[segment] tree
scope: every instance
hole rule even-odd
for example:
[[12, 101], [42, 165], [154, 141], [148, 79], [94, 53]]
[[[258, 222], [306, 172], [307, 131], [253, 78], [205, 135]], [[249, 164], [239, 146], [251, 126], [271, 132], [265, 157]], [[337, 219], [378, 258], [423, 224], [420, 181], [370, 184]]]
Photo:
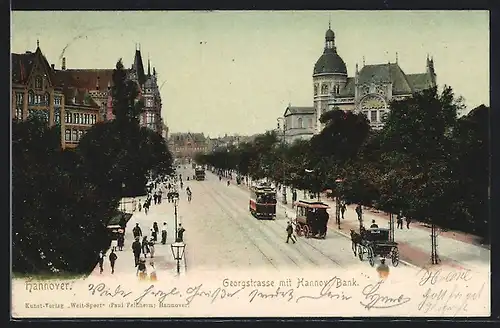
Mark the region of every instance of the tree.
[[113, 108], [113, 112], [116, 121], [120, 123], [122, 122], [126, 123], [128, 122], [139, 123], [139, 116], [143, 109], [143, 102], [139, 98], [139, 89], [137, 85], [134, 81], [128, 79], [126, 69], [125, 71], [121, 58], [117, 63], [112, 77], [113, 81], [112, 94]]

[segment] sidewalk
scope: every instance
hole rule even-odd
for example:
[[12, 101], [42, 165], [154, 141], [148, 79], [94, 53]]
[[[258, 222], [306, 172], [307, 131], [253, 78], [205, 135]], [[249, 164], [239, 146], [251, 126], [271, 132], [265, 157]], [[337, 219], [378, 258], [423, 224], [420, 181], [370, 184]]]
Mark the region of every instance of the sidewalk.
[[[459, 268], [476, 268], [485, 266], [490, 267], [490, 251], [486, 247], [476, 245], [473, 236], [453, 231], [441, 232], [438, 238], [438, 254], [441, 261], [440, 265], [445, 266]], [[403, 229], [397, 229], [395, 232], [395, 239], [398, 244], [400, 255], [400, 259], [413, 265], [420, 267], [426, 267], [432, 264], [430, 258], [431, 250], [430, 229], [416, 222], [410, 225], [410, 229], [406, 229], [406, 222]], [[321, 195], [320, 200], [330, 206], [330, 211], [329, 230], [339, 233], [350, 239], [349, 233], [350, 229], [357, 231], [359, 230], [359, 224], [354, 205], [348, 206], [340, 225], [342, 230], [339, 230], [335, 221], [335, 202], [324, 195]], [[373, 219], [381, 227], [389, 228], [389, 218], [388, 214], [378, 213], [364, 208], [363, 217], [365, 225], [369, 225]], [[291, 189], [287, 187], [287, 205], [282, 205], [282, 193], [277, 190], [278, 202], [285, 210], [289, 217], [294, 217], [295, 215], [292, 205], [292, 198]], [[298, 200], [306, 200], [302, 191], [297, 189], [297, 196]], [[240, 187], [244, 188], [248, 188], [247, 184], [241, 184]]]

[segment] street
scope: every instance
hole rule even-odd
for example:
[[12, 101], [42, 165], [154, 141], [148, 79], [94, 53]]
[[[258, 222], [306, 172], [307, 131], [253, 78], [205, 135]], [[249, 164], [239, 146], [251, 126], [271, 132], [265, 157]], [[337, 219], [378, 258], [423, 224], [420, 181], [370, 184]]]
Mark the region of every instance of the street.
[[[338, 269], [363, 268], [368, 272], [373, 271], [366, 259], [361, 263], [351, 250], [351, 241], [344, 235], [339, 234], [330, 226], [325, 240], [310, 238], [298, 237], [296, 244], [286, 242], [286, 231], [287, 219], [284, 208], [278, 204], [276, 220], [258, 220], [249, 213], [248, 207], [249, 195], [248, 191], [232, 182], [228, 187], [226, 178], [220, 181], [217, 176], [207, 171], [205, 181], [186, 181], [187, 176], [192, 177], [192, 169], [187, 167], [179, 169], [177, 174], [182, 174], [184, 182], [184, 190], [180, 192], [180, 198], [178, 202], [178, 223], [182, 224], [186, 230], [183, 240], [186, 244], [185, 257], [181, 263], [181, 273], [217, 270], [221, 268], [263, 270], [295, 270], [299, 269], [332, 268]], [[149, 213], [135, 211], [127, 225], [124, 251], [117, 251], [118, 259], [115, 268], [115, 277], [125, 273], [135, 273], [131, 243], [133, 242], [132, 229], [136, 223], [140, 224], [144, 235], [148, 235], [154, 221], [161, 227], [167, 221], [168, 237], [166, 246], [156, 243], [154, 259], [147, 258], [148, 273], [151, 269], [149, 262], [153, 261], [159, 275], [163, 272], [175, 275], [176, 265], [169, 245], [174, 242], [174, 205], [164, 199], [161, 205], [152, 205]], [[190, 204], [187, 200], [185, 189], [188, 185], [192, 191], [193, 197]], [[104, 274], [110, 277], [109, 261], [105, 260]], [[330, 222], [334, 220], [334, 210], [330, 209]], [[99, 275], [99, 269], [97, 265], [93, 275]], [[406, 266], [400, 262], [399, 267]], [[292, 218], [288, 209], [288, 217]]]

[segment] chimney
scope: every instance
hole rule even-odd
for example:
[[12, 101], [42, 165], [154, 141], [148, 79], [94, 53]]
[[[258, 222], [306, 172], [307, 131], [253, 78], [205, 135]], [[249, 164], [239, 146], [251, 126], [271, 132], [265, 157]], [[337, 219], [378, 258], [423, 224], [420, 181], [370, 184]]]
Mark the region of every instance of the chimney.
[[64, 56], [62, 59], [62, 70], [66, 70], [66, 59]]

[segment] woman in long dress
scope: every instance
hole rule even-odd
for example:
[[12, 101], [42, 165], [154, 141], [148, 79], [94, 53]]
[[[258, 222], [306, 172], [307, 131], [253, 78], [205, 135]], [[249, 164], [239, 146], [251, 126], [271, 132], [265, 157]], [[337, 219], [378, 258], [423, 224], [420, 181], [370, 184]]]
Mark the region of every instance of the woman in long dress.
[[146, 261], [142, 256], [139, 262], [136, 275], [139, 277], [139, 280], [146, 280], [147, 278], [147, 274]]

